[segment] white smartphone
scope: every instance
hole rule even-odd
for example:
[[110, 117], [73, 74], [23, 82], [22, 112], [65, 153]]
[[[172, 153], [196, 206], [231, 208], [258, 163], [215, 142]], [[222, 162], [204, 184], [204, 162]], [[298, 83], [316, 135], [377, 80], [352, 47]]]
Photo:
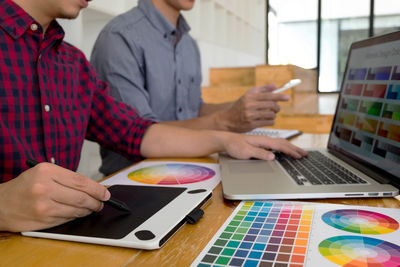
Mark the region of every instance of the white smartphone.
[[299, 85], [301, 83], [301, 79], [293, 79], [291, 80], [280, 88], [279, 88], [272, 92], [275, 93], [279, 93], [284, 91], [292, 87]]

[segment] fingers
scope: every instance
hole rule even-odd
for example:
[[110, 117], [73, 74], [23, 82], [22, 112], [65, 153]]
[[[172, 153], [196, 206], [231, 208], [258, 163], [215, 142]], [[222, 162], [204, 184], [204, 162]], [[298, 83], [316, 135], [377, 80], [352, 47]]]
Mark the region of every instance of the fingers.
[[105, 187], [85, 176], [68, 170], [57, 166], [58, 167], [54, 172], [53, 179], [59, 184], [74, 190], [77, 190], [85, 193], [95, 199], [101, 201], [107, 201], [110, 197], [110, 193]]
[[52, 219], [57, 219], [67, 221], [78, 218], [86, 216], [92, 213], [92, 210], [91, 210], [84, 208], [80, 208], [74, 207], [67, 205], [60, 204], [56, 206], [58, 207], [57, 208], [51, 215]]
[[271, 83], [263, 86], [257, 86], [252, 88], [247, 91], [253, 93], [272, 92], [275, 91], [277, 88], [275, 83]]
[[270, 138], [263, 136], [247, 136], [248, 140], [252, 145], [266, 149], [271, 150], [282, 152], [295, 158], [300, 158], [307, 155], [307, 152], [300, 148], [292, 144], [288, 141], [284, 139], [274, 138]]
[[262, 92], [260, 93], [254, 93], [252, 96], [255, 100], [260, 101], [286, 101], [290, 100], [290, 96], [286, 94], [278, 93]]
[[286, 94], [272, 93], [277, 89], [275, 85], [276, 84], [267, 84], [269, 85], [258, 87], [254, 87], [248, 90], [245, 95], [246, 95], [253, 99], [253, 100], [260, 101], [286, 101], [290, 100], [290, 96]]
[[56, 186], [54, 192], [57, 192], [49, 197], [53, 200], [53, 201], [62, 205], [65, 205], [79, 209], [82, 209], [90, 211], [96, 211], [94, 212], [100, 211], [103, 207], [103, 202], [96, 199], [84, 192], [67, 187], [56, 182], [58, 186]]

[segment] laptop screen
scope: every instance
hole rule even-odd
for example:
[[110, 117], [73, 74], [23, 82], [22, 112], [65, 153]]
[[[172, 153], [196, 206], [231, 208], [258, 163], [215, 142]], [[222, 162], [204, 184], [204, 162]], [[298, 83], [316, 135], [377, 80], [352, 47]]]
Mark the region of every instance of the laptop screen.
[[374, 167], [384, 173], [388, 173], [396, 177], [398, 183], [400, 179], [400, 32], [386, 35], [354, 43], [351, 47], [343, 81], [328, 147]]

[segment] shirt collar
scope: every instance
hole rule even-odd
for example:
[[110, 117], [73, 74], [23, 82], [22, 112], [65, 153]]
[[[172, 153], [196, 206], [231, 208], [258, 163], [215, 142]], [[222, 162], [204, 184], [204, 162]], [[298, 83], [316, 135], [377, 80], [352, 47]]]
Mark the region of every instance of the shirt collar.
[[[23, 35], [27, 30], [31, 29], [32, 24], [37, 24], [37, 30], [41, 35], [42, 30], [40, 24], [35, 21], [31, 16], [15, 3], [11, 0], [2, 0], [0, 3], [0, 26], [11, 36], [15, 39], [17, 39]], [[65, 34], [61, 26], [55, 20], [50, 23], [46, 35], [57, 40], [63, 39]], [[61, 43], [60, 41], [56, 41], [57, 44]]]
[[190, 28], [183, 16], [181, 14], [179, 15], [177, 29], [175, 29], [174, 25], [167, 20], [154, 5], [150, 0], [140, 0], [138, 6], [138, 7], [152, 24], [158, 30], [164, 35], [166, 34], [168, 35], [176, 31], [181, 35], [182, 35], [190, 31]]

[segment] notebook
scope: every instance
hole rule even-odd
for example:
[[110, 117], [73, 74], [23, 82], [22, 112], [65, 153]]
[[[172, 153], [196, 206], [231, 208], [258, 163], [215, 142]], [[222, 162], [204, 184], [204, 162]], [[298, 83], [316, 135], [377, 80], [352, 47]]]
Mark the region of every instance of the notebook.
[[275, 138], [279, 138], [288, 139], [292, 138], [301, 134], [302, 132], [298, 130], [290, 130], [280, 129], [262, 128], [256, 128], [251, 131], [250, 131], [245, 134], [252, 135], [261, 135], [270, 137]]
[[351, 197], [391, 197], [397, 195], [400, 182], [400, 31], [353, 43], [350, 49], [334, 119], [330, 134], [327, 148], [310, 151], [309, 156], [300, 160], [296, 160], [277, 153], [275, 161], [245, 160], [234, 160], [226, 155], [220, 154], [220, 162], [222, 183], [225, 199], [293, 199], [316, 198]]

